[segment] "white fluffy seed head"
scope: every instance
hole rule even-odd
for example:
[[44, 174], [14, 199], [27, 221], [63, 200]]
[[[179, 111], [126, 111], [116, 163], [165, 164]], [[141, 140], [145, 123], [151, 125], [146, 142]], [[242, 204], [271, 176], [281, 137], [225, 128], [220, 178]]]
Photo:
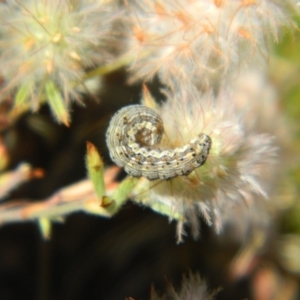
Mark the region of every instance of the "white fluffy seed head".
[[83, 82], [86, 68], [92, 68], [107, 61], [112, 58], [108, 48], [112, 39], [111, 27], [116, 18], [116, 11], [114, 5], [108, 1], [60, 0], [43, 1], [33, 0], [18, 1], [14, 0], [9, 0], [0, 4], [0, 71], [5, 83], [1, 91], [2, 97], [16, 93], [22, 102], [28, 102], [33, 109], [37, 109], [42, 101], [57, 92], [64, 101], [64, 105], [68, 107], [69, 99], [79, 99], [80, 93], [75, 86]]
[[218, 233], [222, 230], [223, 216], [229, 206], [251, 204], [257, 196], [267, 198], [269, 183], [274, 172], [274, 163], [276, 159], [276, 148], [273, 144], [273, 139], [269, 134], [255, 133], [252, 127], [250, 132], [241, 119], [232, 99], [225, 93], [215, 97], [211, 94], [202, 96], [196, 89], [187, 91], [179, 91], [175, 94], [167, 95], [167, 100], [159, 111], [164, 123], [165, 135], [162, 143], [167, 147], [177, 147], [189, 140], [200, 132], [204, 133], [210, 136], [212, 143], [209, 155], [205, 164], [186, 177], [180, 176], [168, 181], [150, 182], [142, 179], [140, 184], [134, 192], [136, 199], [173, 218], [181, 219], [184, 221], [179, 223], [179, 240], [183, 233], [182, 223], [186, 222], [191, 224], [194, 236], [198, 235], [199, 231], [198, 224], [198, 216], [202, 216], [208, 224], [213, 225]]
[[283, 25], [291, 25], [292, 23], [290, 7], [296, 11], [296, 1], [292, 0], [288, 1], [266, 0], [232, 0], [228, 1], [218, 0], [213, 1], [201, 0], [155, 1], [141, 0], [130, 2], [129, 11], [129, 16], [131, 32], [128, 36], [129, 53], [136, 58], [132, 64], [133, 80], [148, 79], [158, 74], [163, 81], [174, 88], [178, 79], [188, 81], [201, 78], [202, 85], [213, 78], [230, 70], [240, 71], [241, 67], [258, 58], [266, 60], [268, 49], [266, 41], [271, 37], [277, 42], [279, 28]]

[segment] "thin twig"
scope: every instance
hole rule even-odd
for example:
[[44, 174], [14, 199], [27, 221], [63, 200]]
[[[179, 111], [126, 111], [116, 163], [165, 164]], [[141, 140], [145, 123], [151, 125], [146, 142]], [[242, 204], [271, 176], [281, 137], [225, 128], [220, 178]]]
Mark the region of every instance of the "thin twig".
[[[33, 200], [25, 199], [11, 200], [9, 203], [0, 205], [0, 224], [5, 224], [15, 222], [20, 222], [38, 220], [45, 218], [52, 220], [58, 220], [68, 214], [79, 211], [83, 211], [90, 213], [108, 217], [112, 215], [107, 210], [107, 209], [99, 205], [99, 200], [96, 196], [92, 182], [88, 179], [85, 179], [70, 186], [63, 188], [55, 193], [55, 194], [46, 199], [33, 203]], [[114, 180], [119, 171], [119, 167], [109, 167], [104, 174], [104, 179], [107, 195], [111, 194], [119, 184]]]

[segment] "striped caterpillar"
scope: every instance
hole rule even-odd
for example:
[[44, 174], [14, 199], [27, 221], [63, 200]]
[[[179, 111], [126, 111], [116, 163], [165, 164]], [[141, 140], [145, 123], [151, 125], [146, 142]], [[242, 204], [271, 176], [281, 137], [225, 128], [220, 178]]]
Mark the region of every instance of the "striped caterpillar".
[[171, 179], [177, 176], [184, 176], [190, 174], [194, 169], [199, 167], [204, 164], [208, 156], [211, 145], [211, 139], [208, 135], [201, 133], [187, 143], [183, 146], [172, 149], [165, 149], [158, 146], [161, 140], [164, 129], [161, 117], [153, 110], [148, 107], [141, 105], [130, 105], [119, 110], [111, 119], [106, 135], [106, 139], [111, 158], [118, 166], [123, 167], [128, 174], [137, 177], [142, 176], [150, 180], [160, 179], [167, 180]]

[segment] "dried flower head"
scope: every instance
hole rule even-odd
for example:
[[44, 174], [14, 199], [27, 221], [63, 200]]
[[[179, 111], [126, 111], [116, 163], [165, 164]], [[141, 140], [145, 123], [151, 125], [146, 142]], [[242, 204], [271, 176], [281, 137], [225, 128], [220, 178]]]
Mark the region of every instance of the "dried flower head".
[[223, 214], [235, 205], [250, 205], [258, 196], [268, 198], [267, 190], [269, 181], [271, 179], [276, 155], [276, 149], [273, 145], [273, 138], [267, 134], [257, 133], [243, 124], [242, 115], [235, 109], [234, 100], [224, 93], [215, 98], [212, 94], [202, 95], [191, 87], [186, 91], [179, 91], [175, 94], [168, 94], [168, 100], [158, 110], [163, 120], [165, 136], [160, 147], [175, 148], [185, 144], [201, 132], [210, 136], [212, 143], [206, 163], [202, 166], [195, 169], [189, 176], [179, 176], [168, 181], [160, 180], [154, 182], [141, 178], [140, 182], [133, 194], [135, 199], [168, 216], [183, 221], [178, 223], [178, 237], [180, 241], [183, 233], [183, 225], [186, 221], [192, 225], [193, 234], [196, 238], [199, 233], [198, 215], [201, 215], [209, 225], [214, 225], [216, 231], [221, 232], [223, 220]]
[[274, 218], [290, 200], [292, 196], [290, 184], [290, 179], [287, 174], [294, 163], [294, 159], [297, 155], [291, 147], [292, 143], [293, 130], [289, 120], [286, 119], [283, 113], [275, 87], [270, 81], [265, 72], [259, 71], [254, 69], [250, 69], [231, 82], [230, 89], [231, 95], [234, 100], [238, 111], [243, 112], [243, 122], [249, 130], [261, 133], [268, 133], [275, 137], [278, 148], [278, 161], [276, 165], [276, 176], [272, 182], [272, 187], [268, 194], [271, 201], [263, 201], [262, 197], [257, 196], [254, 205], [248, 206], [236, 206], [233, 208], [229, 207], [226, 214], [223, 214], [224, 231], [228, 232], [232, 238], [245, 242], [251, 237], [251, 232], [265, 233], [268, 236], [272, 230]]
[[202, 82], [217, 74], [225, 72], [230, 69], [238, 69], [249, 61], [250, 57], [266, 56], [267, 52], [266, 38], [272, 36], [274, 40], [278, 41], [278, 27], [292, 22], [290, 17], [291, 11], [288, 7], [296, 8], [296, 1], [258, 0], [210, 0], [181, 0], [155, 1], [144, 0], [131, 2], [129, 9], [131, 32], [129, 39], [129, 50], [136, 59], [132, 65], [133, 79], [149, 79], [158, 73], [162, 80], [172, 86], [178, 77], [182, 80], [190, 80], [195, 77], [200, 78]]
[[183, 276], [182, 285], [179, 291], [176, 291], [172, 285], [169, 285], [168, 292], [165, 296], [158, 296], [154, 290], [152, 290], [151, 296], [150, 300], [181, 300], [185, 299], [196, 300], [212, 300], [214, 297], [217, 291], [212, 292], [208, 292], [207, 284], [198, 274], [194, 274], [190, 272], [187, 276], [185, 275]]
[[276, 88], [271, 82], [266, 73], [260, 70], [251, 69], [231, 81], [230, 90], [234, 98], [239, 111], [244, 111], [244, 121], [248, 127], [261, 132], [267, 132], [275, 136], [282, 149], [291, 144], [291, 126], [289, 126], [289, 121], [284, 117]]
[[68, 107], [70, 99], [79, 100], [79, 92], [75, 86], [83, 83], [86, 68], [95, 67], [111, 58], [108, 48], [110, 39], [112, 23], [115, 19], [114, 7], [109, 1], [101, 0], [54, 0], [48, 1], [28, 0], [22, 1], [8, 0], [0, 4], [0, 70], [5, 83], [1, 90], [1, 98], [16, 93], [15, 100], [16, 107], [21, 104], [28, 103], [33, 110], [37, 110], [41, 102], [47, 100], [55, 116], [60, 121], [68, 124]]

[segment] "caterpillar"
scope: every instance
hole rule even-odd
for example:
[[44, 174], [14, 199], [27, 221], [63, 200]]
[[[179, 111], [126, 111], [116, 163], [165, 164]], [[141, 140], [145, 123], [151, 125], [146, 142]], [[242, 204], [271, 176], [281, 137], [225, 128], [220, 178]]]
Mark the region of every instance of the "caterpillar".
[[164, 131], [163, 122], [161, 118], [155, 111], [148, 107], [141, 105], [130, 105], [119, 110], [111, 119], [106, 135], [106, 140], [111, 159], [119, 166], [124, 168], [127, 173], [135, 177], [139, 177], [143, 176], [149, 180], [161, 179], [168, 180], [178, 176], [186, 176], [194, 170], [204, 164], [209, 154], [211, 146], [211, 138], [202, 132], [183, 146], [172, 149], [166, 149], [158, 147]]

